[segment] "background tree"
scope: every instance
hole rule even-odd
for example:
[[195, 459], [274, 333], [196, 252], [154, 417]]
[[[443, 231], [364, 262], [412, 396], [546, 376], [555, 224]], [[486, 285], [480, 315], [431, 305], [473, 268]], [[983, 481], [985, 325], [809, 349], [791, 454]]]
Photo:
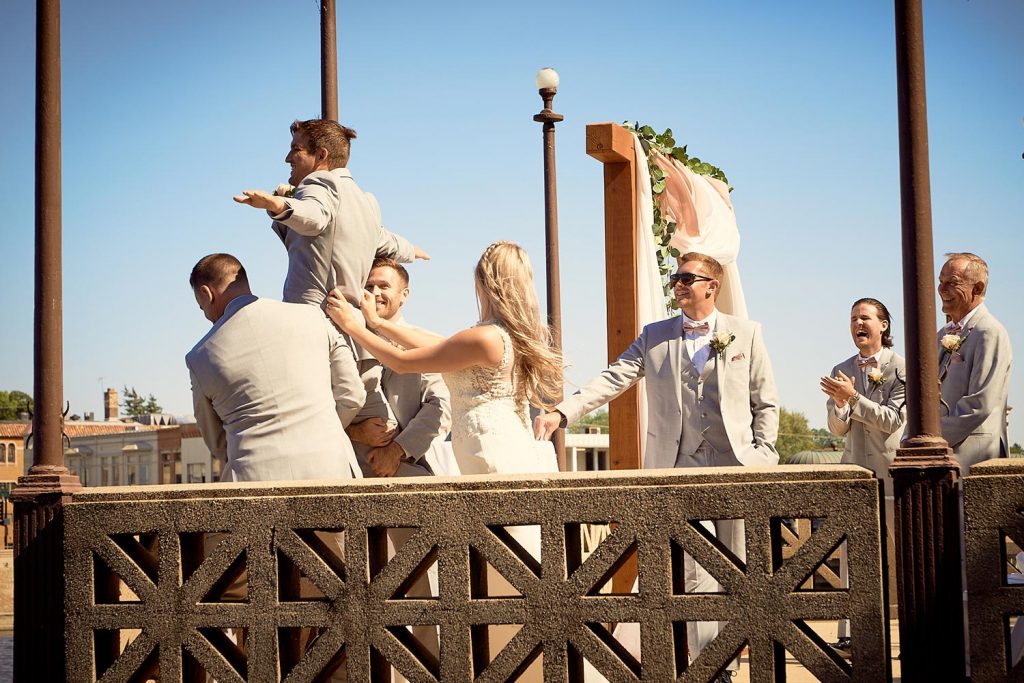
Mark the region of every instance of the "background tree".
[[0, 420], [17, 420], [19, 412], [31, 412], [34, 408], [34, 403], [32, 397], [26, 393], [18, 390], [6, 391], [0, 391]]
[[130, 390], [127, 386], [123, 386], [123, 391], [122, 410], [129, 416], [138, 418], [145, 415], [162, 413], [162, 408], [151, 393], [147, 398], [143, 398], [133, 386]]
[[780, 407], [779, 435], [776, 444], [776, 448], [780, 455], [781, 462], [785, 462], [789, 457], [802, 451], [813, 450], [820, 448], [813, 432], [809, 427], [807, 419], [802, 413], [790, 411]]
[[602, 433], [608, 433], [609, 421], [608, 411], [603, 409], [584, 416], [577, 421], [568, 426], [568, 433], [583, 433], [586, 427], [593, 426], [597, 426], [601, 428]]

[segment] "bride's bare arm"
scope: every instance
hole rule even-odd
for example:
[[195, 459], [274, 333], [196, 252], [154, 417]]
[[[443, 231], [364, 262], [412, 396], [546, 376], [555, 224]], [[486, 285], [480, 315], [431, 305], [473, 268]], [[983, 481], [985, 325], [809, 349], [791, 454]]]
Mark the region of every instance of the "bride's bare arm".
[[502, 338], [498, 332], [490, 326], [473, 327], [459, 332], [447, 339], [442, 338], [429, 346], [407, 349], [400, 349], [388, 343], [367, 329], [354, 310], [343, 297], [332, 292], [327, 300], [325, 308], [328, 314], [354, 341], [368, 350], [384, 365], [399, 373], [426, 372], [451, 372], [475, 366], [494, 367], [500, 363], [504, 351]]
[[444, 340], [444, 337], [428, 331], [398, 325], [377, 315], [376, 310], [376, 302], [373, 294], [364, 290], [361, 303], [361, 310], [366, 321], [367, 327], [381, 335], [408, 349], [416, 348], [434, 345]]

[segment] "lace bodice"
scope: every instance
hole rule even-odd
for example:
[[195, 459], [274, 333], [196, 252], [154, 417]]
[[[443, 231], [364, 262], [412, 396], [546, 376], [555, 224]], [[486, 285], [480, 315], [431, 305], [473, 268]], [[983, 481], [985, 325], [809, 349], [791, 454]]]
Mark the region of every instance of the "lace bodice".
[[486, 431], [491, 423], [504, 424], [510, 414], [517, 415], [524, 429], [529, 427], [528, 415], [525, 401], [517, 401], [512, 378], [514, 352], [510, 337], [501, 325], [494, 321], [480, 321], [476, 326], [491, 325], [498, 331], [502, 339], [504, 348], [501, 360], [496, 368], [491, 368], [475, 366], [443, 375], [451, 395], [453, 419], [453, 438], [463, 421], [463, 427]]

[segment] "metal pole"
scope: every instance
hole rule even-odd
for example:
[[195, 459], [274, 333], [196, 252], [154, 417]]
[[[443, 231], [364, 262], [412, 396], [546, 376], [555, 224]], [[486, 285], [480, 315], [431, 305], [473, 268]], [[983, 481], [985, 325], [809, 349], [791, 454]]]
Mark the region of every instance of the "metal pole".
[[14, 560], [15, 598], [14, 680], [65, 681], [63, 541], [62, 509], [73, 493], [81, 489], [80, 482], [64, 468], [63, 432], [61, 191], [60, 0], [37, 0], [36, 75], [36, 155], [34, 384], [33, 463], [27, 475], [20, 477], [11, 497], [14, 502], [15, 548]]
[[321, 110], [323, 119], [338, 121], [338, 92], [336, 18], [335, 0], [321, 0], [321, 95], [322, 103]]
[[[545, 207], [546, 269], [548, 323], [550, 327], [555, 348], [561, 351], [562, 347], [557, 210], [557, 198], [555, 156], [555, 123], [564, 120], [563, 116], [552, 111], [553, 98], [557, 92], [557, 88], [541, 88], [539, 91], [544, 103], [543, 110], [534, 116], [534, 120], [543, 124], [544, 189]], [[559, 428], [551, 437], [557, 455], [559, 471], [567, 471], [565, 447], [565, 431]], [[551, 399], [559, 401], [563, 398], [560, 395]]]
[[895, 0], [896, 52], [901, 190], [904, 296], [908, 361], [906, 436], [890, 469], [894, 484], [895, 532], [898, 560], [897, 577], [902, 675], [908, 680], [964, 680], [964, 642], [961, 568], [962, 554], [958, 486], [959, 468], [941, 432], [934, 294], [935, 287], [931, 219], [922, 9], [920, 0]]

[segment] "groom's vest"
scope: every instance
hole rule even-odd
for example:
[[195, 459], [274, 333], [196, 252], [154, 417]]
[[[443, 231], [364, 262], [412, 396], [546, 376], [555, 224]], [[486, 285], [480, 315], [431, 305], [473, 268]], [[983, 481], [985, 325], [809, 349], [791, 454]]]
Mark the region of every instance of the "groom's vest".
[[[719, 385], [716, 364], [722, 362], [712, 350], [703, 370], [699, 375], [691, 360], [685, 343], [683, 343], [681, 369], [681, 435], [678, 455], [683, 456], [692, 456], [704, 440], [717, 452], [713, 463], [696, 462], [692, 465], [734, 465], [739, 464], [735, 459], [721, 414]], [[686, 463], [685, 457], [680, 464]]]

